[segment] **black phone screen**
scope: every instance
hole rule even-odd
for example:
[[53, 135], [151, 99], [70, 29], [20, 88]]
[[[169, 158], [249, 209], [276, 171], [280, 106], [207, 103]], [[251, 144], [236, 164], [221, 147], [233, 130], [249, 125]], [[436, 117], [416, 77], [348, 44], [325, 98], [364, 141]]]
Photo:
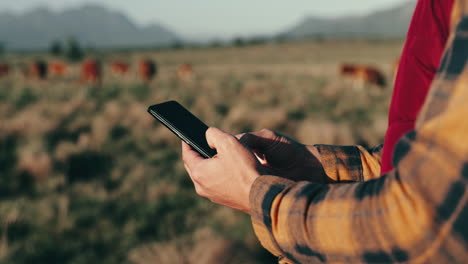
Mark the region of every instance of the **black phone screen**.
[[148, 108], [148, 112], [180, 138], [203, 156], [207, 158], [210, 158], [217, 154], [216, 151], [210, 148], [206, 140], [205, 134], [208, 126], [201, 121], [176, 101], [170, 101], [159, 104], [153, 105]]

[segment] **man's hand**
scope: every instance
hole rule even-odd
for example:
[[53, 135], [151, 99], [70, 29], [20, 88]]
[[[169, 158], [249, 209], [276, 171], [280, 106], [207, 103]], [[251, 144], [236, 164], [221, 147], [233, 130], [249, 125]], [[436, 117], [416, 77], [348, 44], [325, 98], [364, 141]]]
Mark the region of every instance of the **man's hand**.
[[252, 185], [255, 180], [261, 173], [262, 167], [252, 153], [238, 141], [235, 137], [216, 128], [209, 128], [206, 133], [207, 141], [211, 148], [216, 149], [217, 155], [210, 159], [203, 158], [186, 143], [182, 142], [182, 155], [185, 167], [191, 178], [194, 183], [197, 194], [207, 198], [216, 203], [249, 213], [250, 213], [249, 193]]
[[261, 163], [269, 174], [286, 178], [296, 181], [312, 181], [318, 183], [329, 183], [330, 179], [326, 175], [320, 160], [320, 156], [317, 150], [314, 146], [306, 146], [267, 129], [264, 129], [258, 132], [254, 132], [237, 135], [241, 143], [242, 143], [253, 151]]

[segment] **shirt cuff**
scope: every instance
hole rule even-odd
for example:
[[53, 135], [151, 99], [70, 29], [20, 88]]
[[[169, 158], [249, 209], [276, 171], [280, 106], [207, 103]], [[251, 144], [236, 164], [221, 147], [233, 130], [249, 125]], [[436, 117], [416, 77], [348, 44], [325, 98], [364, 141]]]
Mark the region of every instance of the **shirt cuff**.
[[361, 158], [359, 149], [355, 146], [346, 146], [324, 145], [315, 145], [320, 154], [321, 160], [322, 165], [328, 177], [337, 182], [354, 182], [363, 181], [363, 171]]
[[272, 216], [275, 216], [279, 212], [272, 212], [271, 209], [276, 197], [281, 193], [288, 189], [288, 187], [294, 184], [295, 182], [284, 178], [273, 176], [260, 176], [255, 181], [252, 186], [250, 193], [251, 218], [254, 231], [263, 247], [276, 256], [282, 256], [283, 254], [273, 235], [274, 226], [272, 224]]

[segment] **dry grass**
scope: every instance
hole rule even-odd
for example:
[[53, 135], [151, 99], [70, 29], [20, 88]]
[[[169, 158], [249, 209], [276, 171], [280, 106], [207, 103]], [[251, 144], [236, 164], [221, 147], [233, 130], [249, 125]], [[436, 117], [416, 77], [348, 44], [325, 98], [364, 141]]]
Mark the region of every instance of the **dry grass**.
[[[391, 89], [380, 91], [371, 88], [361, 91], [350, 89], [350, 83], [338, 75], [338, 66], [342, 61], [373, 64], [380, 68], [391, 78], [391, 65], [402, 46], [399, 42], [344, 41], [340, 42], [304, 42], [242, 47], [150, 52], [135, 52], [124, 54], [105, 53], [96, 55], [107, 62], [124, 57], [135, 66], [140, 59], [148, 57], [158, 61], [160, 73], [150, 84], [142, 84], [133, 72], [125, 77], [107, 74], [101, 87], [82, 85], [75, 81], [78, 74], [77, 65], [73, 65], [70, 76], [39, 82], [24, 79], [18, 72], [0, 81], [0, 236], [0, 263], [40, 263], [269, 263], [273, 260], [263, 251], [253, 235], [248, 217], [226, 208], [222, 208], [196, 196], [180, 160], [180, 141], [145, 112], [148, 105], [168, 100], [178, 100], [208, 124], [220, 127], [233, 134], [264, 128], [269, 128], [308, 144], [322, 143], [374, 145], [382, 140], [386, 127], [386, 115]], [[181, 81], [177, 76], [177, 67], [187, 61], [194, 66], [194, 75]], [[8, 60], [18, 66], [30, 61], [32, 57], [7, 55]]]

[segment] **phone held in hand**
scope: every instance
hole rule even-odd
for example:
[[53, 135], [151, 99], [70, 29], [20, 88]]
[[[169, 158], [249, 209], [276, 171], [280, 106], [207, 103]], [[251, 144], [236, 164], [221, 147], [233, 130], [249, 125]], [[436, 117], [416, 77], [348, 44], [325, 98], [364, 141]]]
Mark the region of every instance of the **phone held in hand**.
[[195, 116], [176, 101], [169, 101], [162, 103], [153, 105], [148, 108], [148, 112], [155, 118], [164, 125], [182, 140], [189, 145], [201, 155], [207, 158], [211, 158], [217, 154], [216, 150], [210, 148], [207, 142], [205, 134], [208, 128], [208, 126], [201, 121]]

